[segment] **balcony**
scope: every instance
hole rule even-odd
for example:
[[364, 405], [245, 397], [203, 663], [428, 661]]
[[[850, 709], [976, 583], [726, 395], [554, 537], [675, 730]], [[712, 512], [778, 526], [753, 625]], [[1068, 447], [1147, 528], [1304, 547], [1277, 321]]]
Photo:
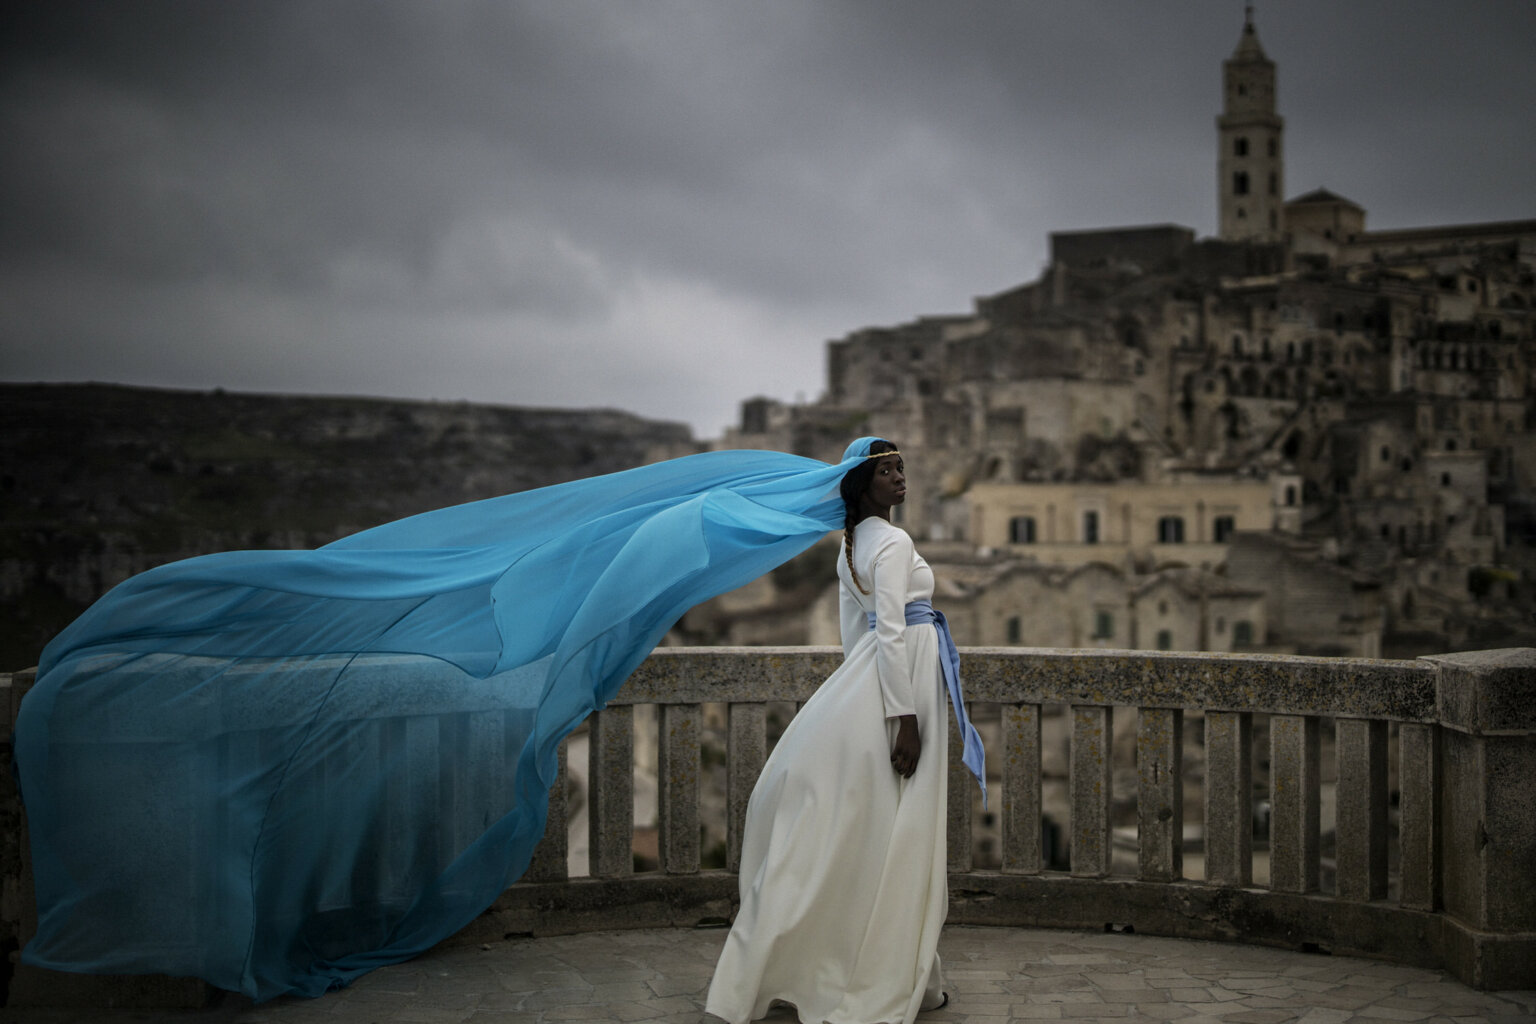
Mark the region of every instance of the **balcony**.
[[[1484, 651], [1406, 661], [1114, 651], [975, 648], [962, 651], [967, 691], [979, 719], [994, 721], [988, 753], [999, 840], [987, 866], [972, 852], [979, 811], [974, 784], [957, 760], [951, 765], [948, 834], [951, 925], [1107, 930], [1332, 952], [1445, 970], [1475, 989], [1536, 989], [1536, 649]], [[769, 748], [769, 705], [798, 706], [841, 660], [834, 648], [659, 648], [613, 701], [588, 721], [588, 876], [568, 873], [566, 765], [552, 789], [549, 825], [529, 872], [455, 942], [628, 928], [689, 927], [726, 921], [733, 914], [745, 803]], [[634, 705], [656, 705], [657, 871], [634, 870]], [[1065, 871], [1054, 869], [1042, 854], [1042, 722], [1060, 714], [1069, 734]], [[725, 868], [706, 868], [700, 825], [706, 704], [723, 707]], [[24, 943], [32, 927], [24, 827], [6, 830], [0, 940]], [[1116, 717], [1134, 716], [1134, 793], [1116, 792], [1112, 740]], [[1267, 883], [1255, 883], [1255, 792], [1268, 801]], [[1185, 772], [1186, 717], [1203, 721], [1203, 770], [1196, 781]], [[59, 976], [18, 968], [12, 998], [59, 990]], [[1184, 877], [1186, 819], [1202, 825], [1202, 878]], [[12, 720], [33, 673], [0, 674], [0, 697]], [[1331, 884], [1324, 888], [1324, 792], [1333, 794]], [[467, 710], [442, 735], [495, 733], [468, 719], [503, 712]], [[1134, 868], [1114, 857], [1117, 835], [1134, 834]], [[1134, 809], [1134, 827], [1116, 827], [1115, 800]], [[1201, 793], [1200, 815], [1184, 813], [1185, 789]], [[15, 791], [6, 788], [0, 814], [17, 816]], [[380, 737], [411, 724], [380, 721]]]

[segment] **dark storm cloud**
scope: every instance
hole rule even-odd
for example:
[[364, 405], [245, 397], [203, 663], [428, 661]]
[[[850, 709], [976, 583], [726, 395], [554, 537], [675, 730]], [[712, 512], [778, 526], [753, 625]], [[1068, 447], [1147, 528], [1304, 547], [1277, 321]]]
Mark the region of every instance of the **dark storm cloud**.
[[[524, 403], [603, 404], [687, 418], [706, 434], [718, 432], [741, 397], [820, 390], [823, 340], [863, 326], [968, 309], [971, 298], [1031, 279], [1041, 270], [1048, 231], [1164, 221], [1214, 231], [1214, 119], [1220, 105], [1220, 65], [1240, 36], [1243, 5], [1202, 0], [1064, 2], [797, 0], [767, 2], [547, 0], [427, 3], [203, 1], [11, 4], [0, 17], [0, 374], [13, 379], [90, 377], [186, 386], [365, 392]], [[1461, 3], [1292, 1], [1258, 5], [1259, 38], [1280, 69], [1280, 111], [1287, 119], [1287, 193], [1325, 186], [1365, 205], [1374, 228], [1532, 216], [1531, 44], [1536, 6], [1522, 1]]]

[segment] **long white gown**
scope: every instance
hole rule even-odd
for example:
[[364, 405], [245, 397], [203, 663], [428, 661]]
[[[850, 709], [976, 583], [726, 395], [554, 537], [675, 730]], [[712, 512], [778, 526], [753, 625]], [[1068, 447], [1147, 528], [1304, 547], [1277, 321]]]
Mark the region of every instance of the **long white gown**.
[[[855, 528], [854, 561], [868, 595], [853, 586], [845, 556], [838, 559], [844, 662], [803, 706], [768, 758], [748, 805], [740, 871], [740, 908], [724, 945], [708, 995], [705, 1011], [734, 1024], [762, 1018], [775, 1000], [791, 1003], [803, 1024], [909, 1024], [919, 1011], [942, 1002], [942, 977], [936, 946], [947, 911], [946, 838], [948, 724], [936, 629], [932, 624], [905, 626], [904, 604], [933, 595], [933, 575], [905, 532], [879, 518], [867, 518]], [[896, 775], [889, 760], [899, 715], [916, 713], [922, 747], [917, 769], [909, 780]], [[876, 612], [877, 629], [867, 628], [868, 611]]]

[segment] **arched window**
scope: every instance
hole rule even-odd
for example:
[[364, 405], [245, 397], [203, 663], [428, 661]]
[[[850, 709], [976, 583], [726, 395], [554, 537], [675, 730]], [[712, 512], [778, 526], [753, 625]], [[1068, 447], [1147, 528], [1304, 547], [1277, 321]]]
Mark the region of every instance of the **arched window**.
[[1009, 542], [1017, 544], [1033, 544], [1037, 541], [1036, 522], [1033, 516], [1020, 515], [1012, 517], [1009, 522]]

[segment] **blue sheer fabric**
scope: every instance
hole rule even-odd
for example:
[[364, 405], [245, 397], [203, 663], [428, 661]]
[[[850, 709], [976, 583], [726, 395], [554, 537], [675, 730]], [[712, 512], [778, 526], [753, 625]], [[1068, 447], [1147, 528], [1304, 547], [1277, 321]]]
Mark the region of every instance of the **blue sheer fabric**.
[[543, 830], [561, 739], [613, 694], [686, 609], [761, 575], [843, 524], [837, 484], [860, 454], [835, 465], [772, 451], [705, 453], [620, 473], [435, 511], [371, 529], [313, 551], [238, 551], [175, 562], [136, 576], [105, 595], [48, 645], [18, 719], [15, 757], [30, 828], [39, 918], [23, 962], [70, 972], [192, 975], [260, 1000], [286, 993], [316, 996], [380, 965], [407, 959], [464, 927], [525, 871]]

